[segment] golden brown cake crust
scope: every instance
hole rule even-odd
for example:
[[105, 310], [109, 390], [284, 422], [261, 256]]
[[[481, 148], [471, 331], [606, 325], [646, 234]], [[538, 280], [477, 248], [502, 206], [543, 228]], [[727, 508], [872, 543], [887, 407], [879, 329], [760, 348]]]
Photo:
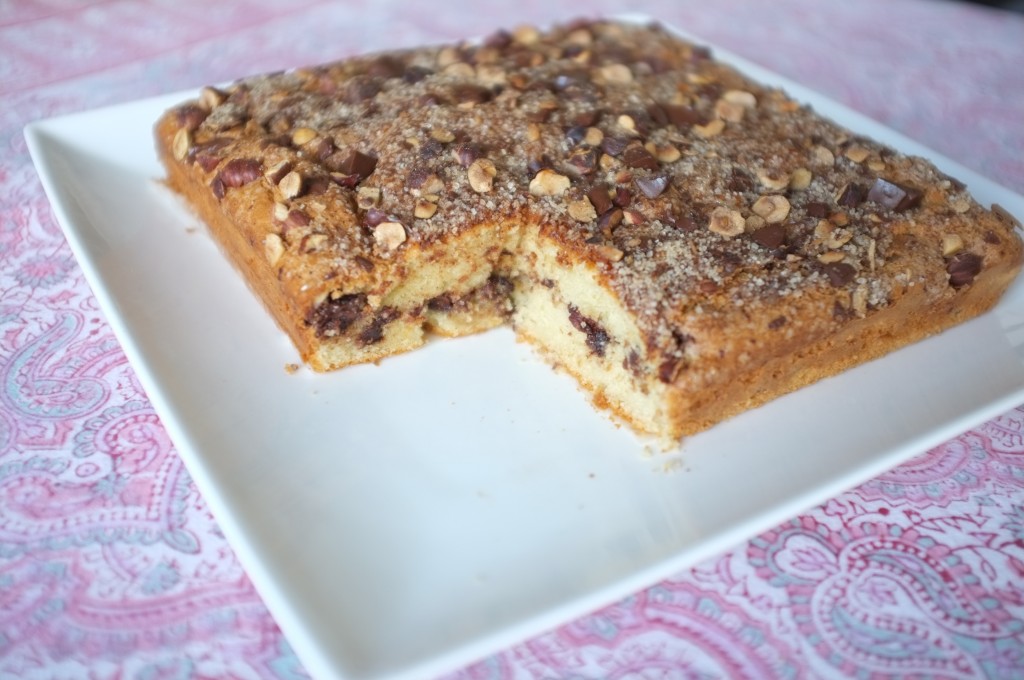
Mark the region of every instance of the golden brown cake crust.
[[[157, 124], [157, 143], [171, 184], [195, 208], [306, 360], [319, 370], [407, 350], [418, 340], [383, 341], [402, 324], [428, 328], [453, 307], [470, 310], [453, 329], [480, 330], [506, 319], [505, 294], [514, 286], [552, 284], [535, 273], [525, 242], [552, 244], [565, 268], [580, 267], [627, 315], [636, 337], [618, 337], [563, 295], [567, 320], [599, 361], [608, 342], [621, 344], [623, 379], [665, 403], [662, 425], [640, 422], [622, 400], [606, 398], [584, 371], [571, 369], [605, 403], [639, 427], [677, 437], [963, 321], [990, 308], [1020, 270], [1022, 249], [1011, 217], [979, 206], [962, 185], [930, 164], [846, 131], [776, 90], [759, 85], [658, 27], [596, 21], [496, 34], [480, 42], [380, 54], [240, 81], [226, 91], [206, 87], [199, 99], [168, 112]], [[343, 338], [353, 346], [344, 359], [325, 359], [319, 348]], [[415, 277], [432, 266], [450, 276]], [[479, 264], [460, 268], [459, 249]], [[523, 335], [545, 344], [523, 323]]]

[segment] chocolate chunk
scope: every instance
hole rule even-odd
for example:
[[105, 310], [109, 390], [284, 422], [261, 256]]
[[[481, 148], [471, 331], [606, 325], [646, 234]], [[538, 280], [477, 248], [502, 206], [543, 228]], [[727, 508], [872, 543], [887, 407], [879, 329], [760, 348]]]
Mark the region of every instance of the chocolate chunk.
[[949, 284], [955, 288], [960, 288], [973, 282], [975, 278], [981, 271], [983, 262], [982, 257], [976, 254], [968, 252], [960, 252], [950, 258], [947, 264], [946, 269], [949, 276]]
[[462, 167], [467, 168], [484, 155], [481, 150], [476, 144], [468, 142], [464, 142], [457, 145], [452, 152], [456, 160]]
[[785, 316], [778, 316], [770, 321], [768, 324], [768, 328], [771, 330], [777, 330], [784, 326], [788, 321]]
[[598, 228], [603, 231], [613, 229], [621, 224], [623, 219], [623, 210], [615, 208], [607, 211], [600, 215], [597, 224]]
[[535, 175], [544, 169], [552, 169], [554, 165], [550, 157], [546, 154], [537, 155], [536, 153], [530, 153], [527, 159], [527, 169], [531, 175]]
[[627, 146], [623, 153], [622, 160], [629, 167], [639, 169], [647, 169], [656, 170], [660, 167], [656, 158], [648, 152], [644, 146], [638, 142], [634, 142]]
[[616, 157], [624, 151], [629, 143], [628, 139], [607, 135], [603, 139], [601, 145], [602, 150], [607, 154], [611, 156]]
[[864, 187], [855, 183], [850, 183], [845, 187], [838, 200], [839, 205], [846, 207], [856, 207], [864, 201], [866, 193]]
[[992, 213], [1001, 221], [1010, 227], [1020, 229], [1022, 226], [1021, 222], [1004, 208], [1001, 205], [993, 203], [991, 207]]
[[313, 150], [313, 153], [318, 160], [323, 161], [333, 154], [335, 150], [335, 146], [333, 140], [327, 137], [321, 137]]
[[806, 205], [805, 210], [808, 216], [820, 219], [824, 218], [828, 215], [829, 211], [827, 204], [820, 202], [811, 202]]
[[374, 78], [364, 75], [356, 75], [349, 80], [345, 86], [344, 99], [346, 103], [355, 104], [374, 98], [381, 91], [381, 84]]
[[568, 158], [568, 162], [574, 172], [580, 175], [586, 175], [595, 171], [597, 167], [598, 161], [597, 154], [595, 150], [591, 148], [577, 148], [572, 151]]
[[823, 265], [823, 269], [833, 287], [841, 287], [852, 281], [856, 274], [856, 269], [850, 264], [843, 262], [833, 262]]
[[659, 127], [667, 125], [670, 121], [668, 113], [663, 106], [657, 103], [653, 103], [647, 106], [647, 112], [652, 121]]
[[367, 72], [370, 76], [386, 79], [397, 78], [403, 76], [406, 71], [406, 67], [402, 60], [390, 55], [382, 55], [375, 58], [368, 67]]
[[741, 170], [734, 168], [732, 172], [727, 186], [730, 190], [738, 192], [747, 192], [754, 190], [754, 181], [748, 174]]
[[665, 176], [638, 177], [634, 181], [637, 186], [646, 197], [652, 199], [662, 194], [668, 186], [670, 181], [669, 177]]
[[332, 178], [321, 176], [315, 176], [310, 178], [303, 184], [305, 193], [310, 196], [314, 196], [326, 193], [331, 184]]
[[633, 376], [638, 378], [642, 376], [640, 356], [636, 349], [630, 349], [622, 364], [623, 368], [629, 371]]
[[306, 323], [313, 326], [318, 337], [329, 337], [343, 333], [361, 316], [366, 305], [366, 294], [349, 294], [334, 299], [328, 298], [307, 314]]
[[685, 232], [691, 232], [696, 231], [699, 225], [697, 221], [688, 216], [683, 216], [675, 219], [673, 223], [676, 227], [681, 229]]
[[609, 195], [607, 187], [603, 185], [597, 185], [588, 191], [587, 196], [598, 215], [602, 215], [613, 207], [612, 199]]
[[687, 129], [694, 125], [700, 125], [704, 124], [705, 120], [704, 116], [694, 109], [686, 106], [671, 104], [661, 104], [662, 109], [671, 123], [681, 129]]
[[512, 36], [507, 30], [497, 30], [497, 31], [486, 37], [483, 44], [487, 47], [492, 47], [500, 50], [509, 46], [512, 42]]
[[987, 230], [983, 235], [983, 240], [987, 243], [994, 245], [999, 245], [1001, 242], [1000, 238], [991, 230]]
[[586, 344], [593, 354], [604, 357], [607, 345], [610, 339], [606, 331], [592, 319], [581, 314], [579, 310], [575, 305], [568, 305], [569, 317], [570, 322], [575, 329], [586, 334]]
[[528, 121], [535, 123], [546, 123], [550, 118], [554, 109], [546, 108], [535, 110], [525, 114]]
[[337, 170], [338, 171], [348, 175], [356, 175], [362, 179], [366, 179], [376, 170], [377, 158], [371, 155], [365, 154], [357, 150], [352, 150], [349, 154], [342, 159], [338, 165]]
[[421, 144], [420, 145], [420, 158], [426, 161], [436, 158], [444, 151], [444, 147], [440, 142], [435, 139], [428, 139]]
[[619, 186], [614, 189], [613, 204], [621, 208], [628, 207], [632, 201], [633, 195], [626, 187]]
[[786, 236], [786, 230], [782, 223], [773, 223], [760, 228], [751, 233], [751, 238], [757, 243], [770, 250], [778, 248], [784, 244]]
[[216, 175], [212, 181], [210, 186], [213, 193], [218, 200], [223, 199], [226, 194], [225, 186], [220, 175]]
[[434, 73], [430, 69], [418, 66], [409, 66], [404, 71], [403, 76], [402, 74], [403, 81], [409, 84], [416, 84]]
[[576, 114], [573, 119], [573, 123], [584, 128], [593, 126], [597, 122], [601, 115], [601, 110], [592, 110], [590, 111], [586, 111]]
[[843, 306], [837, 299], [833, 305], [832, 315], [835, 320], [840, 321], [845, 321], [854, 317], [856, 312]]
[[371, 228], [377, 226], [383, 222], [388, 221], [388, 214], [377, 208], [371, 208], [364, 213], [363, 221], [364, 225]]
[[235, 188], [243, 186], [261, 177], [263, 173], [262, 165], [260, 161], [255, 159], [243, 159], [239, 158], [228, 161], [218, 174], [225, 187], [231, 188]]
[[178, 108], [176, 112], [176, 116], [179, 127], [185, 128], [186, 130], [193, 131], [197, 129], [209, 115], [208, 111], [194, 104], [190, 104]]
[[490, 101], [493, 97], [493, 93], [488, 89], [484, 87], [470, 84], [460, 84], [452, 89], [452, 95], [457, 103], [464, 104], [481, 104]]
[[879, 177], [867, 193], [867, 199], [884, 207], [898, 212], [917, 207], [920, 203], [924, 192], [914, 188], [902, 186]]
[[396, 309], [391, 307], [383, 307], [377, 314], [370, 323], [360, 333], [358, 337], [358, 342], [363, 345], [371, 345], [380, 342], [384, 337], [384, 327], [389, 323], [400, 316], [400, 312]]
[[566, 130], [566, 138], [574, 145], [579, 144], [586, 137], [586, 127], [581, 125], [575, 125]]

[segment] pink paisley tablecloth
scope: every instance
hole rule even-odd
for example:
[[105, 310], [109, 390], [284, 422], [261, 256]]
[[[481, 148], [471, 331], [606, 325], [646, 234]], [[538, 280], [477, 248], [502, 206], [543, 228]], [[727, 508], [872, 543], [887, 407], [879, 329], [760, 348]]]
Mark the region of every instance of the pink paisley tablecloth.
[[[1024, 191], [1024, 17], [948, 2], [918, 0], [837, 2], [803, 0], [637, 1], [626, 7], [607, 0], [517, 3], [507, 8], [462, 0], [431, 5], [410, 0], [200, 3], [181, 0], [8, 0], [0, 5], [0, 678], [301, 678], [305, 671], [251, 586], [190, 479], [98, 308], [54, 219], [26, 150], [22, 129], [29, 121], [369, 50], [486, 34], [494, 28], [630, 10], [671, 22], [859, 109], [1018, 192]], [[449, 678], [587, 678], [1024, 677], [1024, 413], [1013, 410], [716, 558], [607, 608], [457, 671]]]

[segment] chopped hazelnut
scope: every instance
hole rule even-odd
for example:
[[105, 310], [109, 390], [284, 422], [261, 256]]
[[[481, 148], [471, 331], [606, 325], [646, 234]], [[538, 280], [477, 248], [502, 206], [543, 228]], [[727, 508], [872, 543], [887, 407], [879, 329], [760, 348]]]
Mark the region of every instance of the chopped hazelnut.
[[757, 102], [755, 95], [747, 91], [741, 90], [727, 90], [722, 96], [722, 100], [751, 109], [756, 108]]
[[512, 37], [514, 41], [524, 45], [531, 45], [537, 43], [540, 38], [540, 32], [535, 27], [528, 25], [523, 25], [514, 29], [512, 33]]
[[832, 234], [836, 227], [833, 223], [826, 219], [820, 219], [816, 224], [814, 232], [815, 237], [824, 241], [828, 239]]
[[269, 264], [274, 265], [278, 262], [285, 252], [284, 245], [280, 236], [274, 233], [268, 233], [264, 239], [264, 253]]
[[373, 236], [376, 243], [379, 247], [386, 251], [392, 251], [398, 248], [406, 239], [406, 232], [404, 227], [401, 223], [389, 221], [385, 221], [377, 225], [373, 231]]
[[284, 175], [278, 184], [282, 196], [287, 199], [295, 198], [301, 195], [304, 187], [304, 183], [302, 175], [298, 172], [293, 170]]
[[757, 174], [759, 182], [766, 188], [773, 191], [782, 191], [786, 189], [790, 186], [791, 177], [788, 173], [764, 169], [758, 169]]
[[780, 222], [786, 219], [790, 211], [790, 203], [784, 196], [778, 195], [763, 195], [753, 204], [752, 209], [754, 213], [764, 218], [766, 222], [770, 224]]
[[449, 130], [436, 127], [431, 129], [430, 136], [435, 140], [442, 143], [449, 143], [455, 139], [455, 135]]
[[597, 218], [597, 214], [593, 205], [589, 199], [585, 197], [579, 200], [570, 202], [568, 206], [568, 212], [571, 218], [577, 221], [585, 223], [591, 222]]
[[842, 261], [846, 257], [842, 252], [834, 251], [829, 251], [818, 256], [819, 263], [828, 264]]
[[540, 126], [536, 123], [532, 122], [527, 125], [527, 140], [533, 142], [539, 141], [541, 137], [541, 133]]
[[569, 178], [554, 171], [549, 169], [541, 169], [531, 181], [529, 186], [529, 190], [532, 195], [539, 196], [559, 196], [565, 193], [570, 187], [570, 182]]
[[489, 64], [479, 64], [476, 68], [476, 79], [483, 85], [487, 87], [491, 87], [503, 85], [507, 82], [507, 75], [505, 70], [500, 66]]
[[714, 109], [716, 115], [723, 120], [734, 123], [738, 123], [742, 121], [746, 112], [746, 108], [743, 105], [728, 101], [724, 99], [719, 99], [716, 103]]
[[764, 218], [757, 215], [749, 215], [745, 221], [745, 229], [748, 233], [756, 231], [766, 225], [766, 222]]
[[703, 138], [710, 138], [718, 135], [725, 129], [725, 122], [721, 119], [715, 119], [704, 125], [694, 125], [692, 129], [699, 136]]
[[459, 61], [447, 65], [441, 71], [446, 75], [454, 78], [467, 79], [471, 79], [476, 77], [477, 72], [471, 64]]
[[844, 155], [853, 162], [860, 163], [867, 159], [870, 154], [869, 150], [859, 145], [853, 145], [847, 148]]
[[811, 171], [806, 168], [801, 167], [796, 169], [792, 174], [790, 181], [790, 188], [797, 190], [803, 190], [809, 187], [813, 177]]
[[971, 204], [969, 200], [961, 198], [951, 202], [950, 205], [954, 212], [961, 214], [968, 212], [971, 208]]
[[172, 153], [174, 158], [179, 161], [184, 159], [187, 155], [192, 143], [191, 134], [188, 129], [183, 127], [176, 132], [172, 142]]
[[654, 148], [653, 154], [660, 163], [671, 163], [681, 159], [681, 153], [678, 148], [670, 144], [656, 144]]
[[327, 242], [328, 238], [326, 234], [313, 233], [315, 234], [310, 234], [302, 239], [301, 246], [302, 251], [306, 253], [311, 253], [319, 251]]
[[635, 121], [631, 116], [625, 114], [618, 116], [616, 121], [619, 128], [631, 134], [636, 134], [637, 132]]
[[717, 207], [711, 214], [708, 226], [709, 230], [727, 238], [731, 238], [741, 234], [745, 231], [746, 222], [743, 216], [739, 211], [733, 210], [723, 207]]
[[211, 111], [222, 104], [226, 99], [225, 93], [213, 87], [208, 86], [203, 88], [200, 93], [200, 104], [206, 109]]
[[598, 127], [588, 127], [585, 132], [583, 142], [589, 146], [596, 147], [600, 145], [604, 138], [603, 132]]
[[852, 232], [847, 229], [842, 228], [838, 228], [830, 234], [826, 241], [826, 246], [831, 249], [837, 249], [849, 242], [852, 238]]
[[819, 145], [812, 148], [811, 153], [811, 160], [813, 164], [823, 166], [831, 166], [834, 164], [835, 160], [834, 154], [824, 146]]
[[598, 245], [595, 249], [600, 256], [612, 262], [617, 262], [623, 259], [624, 255], [623, 251], [613, 246], [607, 245]]
[[961, 237], [956, 234], [943, 234], [942, 239], [942, 244], [943, 256], [949, 257], [963, 249], [964, 243]]
[[633, 75], [629, 67], [623, 64], [609, 64], [598, 69], [598, 77], [602, 82], [612, 84], [627, 84], [633, 81]]
[[414, 212], [415, 218], [424, 219], [429, 219], [437, 212], [437, 204], [424, 198], [418, 198], [415, 204]]
[[378, 205], [381, 198], [381, 192], [380, 188], [376, 187], [360, 186], [357, 190], [357, 206], [363, 210], [368, 210]]
[[313, 140], [317, 137], [317, 132], [311, 128], [305, 127], [296, 128], [292, 133], [291, 139], [293, 146], [303, 146]]
[[492, 190], [493, 185], [493, 181], [497, 173], [497, 169], [493, 162], [487, 159], [477, 159], [471, 164], [467, 170], [467, 175], [470, 186], [476, 193], [486, 193]]

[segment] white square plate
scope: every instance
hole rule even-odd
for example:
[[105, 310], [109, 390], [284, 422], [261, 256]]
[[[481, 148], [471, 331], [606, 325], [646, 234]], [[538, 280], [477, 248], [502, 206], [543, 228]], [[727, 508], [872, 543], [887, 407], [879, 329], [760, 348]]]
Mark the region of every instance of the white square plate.
[[[30, 150], [63, 229], [105, 313], [196, 482], [263, 598], [310, 672], [321, 678], [420, 678], [443, 672], [616, 600], [738, 543], [1024, 401], [1024, 284], [1018, 283], [995, 311], [956, 329], [775, 401], [690, 439], [680, 453], [660, 454], [594, 410], [569, 379], [553, 371], [505, 331], [430, 344], [418, 352], [328, 375], [283, 370], [298, 355], [190, 214], [158, 183], [163, 174], [153, 151], [151, 128], [161, 112], [193, 94], [182, 93], [34, 123], [26, 129]], [[982, 203], [995, 203], [1024, 216], [1024, 199], [832, 101], [717, 49], [715, 55], [764, 82], [777, 85], [845, 125], [910, 153], [923, 155], [968, 184]]]

